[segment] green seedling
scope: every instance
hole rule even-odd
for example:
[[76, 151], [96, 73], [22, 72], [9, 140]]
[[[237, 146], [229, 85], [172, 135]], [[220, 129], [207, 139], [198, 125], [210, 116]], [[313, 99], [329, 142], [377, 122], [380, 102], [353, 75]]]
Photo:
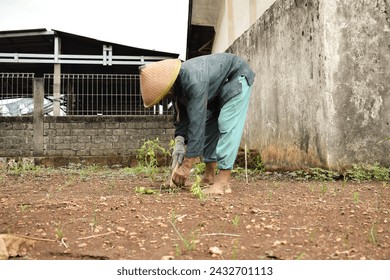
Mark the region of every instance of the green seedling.
[[240, 217], [238, 215], [234, 215], [236, 216], [232, 219], [232, 223], [235, 228], [238, 228], [240, 220]]
[[322, 194], [323, 194], [327, 193], [328, 189], [327, 185], [323, 184], [322, 184], [320, 188]]
[[20, 204], [20, 210], [23, 212], [27, 210], [30, 206], [30, 204]]
[[315, 185], [311, 184], [309, 184], [309, 188], [311, 192], [314, 192], [315, 188]]
[[181, 240], [186, 251], [192, 251], [194, 250], [196, 245], [195, 241], [195, 237], [196, 231], [191, 234], [190, 238], [186, 238], [180, 233], [175, 224], [171, 220], [170, 222], [174, 230]]
[[273, 194], [272, 190], [269, 190], [268, 193], [268, 200], [272, 200]]
[[353, 194], [353, 198], [354, 204], [357, 204], [362, 201], [359, 200], [359, 193], [358, 192], [354, 192]]
[[303, 259], [303, 258], [305, 254], [306, 253], [301, 252], [303, 253], [298, 254], [296, 258], [294, 259], [299, 260]]
[[309, 234], [309, 239], [312, 243], [314, 241], [315, 235], [315, 231], [313, 230], [311, 230]]
[[62, 229], [63, 228], [59, 226], [59, 227], [56, 228], [56, 234], [55, 234], [57, 239], [60, 240], [62, 240], [64, 237], [64, 233]]
[[176, 224], [177, 215], [175, 209], [172, 209], [170, 217], [171, 217], [170, 220], [170, 221], [172, 224]]
[[233, 260], [237, 260], [238, 250], [238, 241], [236, 238], [233, 243], [232, 254], [232, 258]]
[[181, 255], [181, 250], [179, 244], [175, 243], [174, 245], [175, 249], [175, 256], [178, 257]]
[[196, 180], [193, 185], [192, 185], [190, 190], [193, 195], [197, 196], [202, 203], [205, 201], [205, 195], [201, 187], [200, 188], [200, 183], [201, 179], [199, 175], [198, 177], [197, 175]]
[[91, 224], [90, 224], [92, 228], [96, 227], [98, 224], [97, 214], [97, 210], [96, 208], [93, 212], [93, 216]]
[[374, 222], [371, 227], [370, 231], [369, 232], [369, 239], [372, 244], [376, 246], [378, 246], [379, 245], [377, 239], [377, 227], [376, 222]]

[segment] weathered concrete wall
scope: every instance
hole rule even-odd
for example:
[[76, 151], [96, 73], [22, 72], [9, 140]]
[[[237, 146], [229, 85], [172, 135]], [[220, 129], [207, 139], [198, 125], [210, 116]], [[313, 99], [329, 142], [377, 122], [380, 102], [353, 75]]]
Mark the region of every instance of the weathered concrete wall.
[[[213, 52], [223, 52], [229, 46], [257, 20], [276, 0], [223, 0], [217, 11], [213, 10], [209, 10], [209, 14], [213, 15], [216, 19], [216, 21], [213, 25], [216, 32], [213, 44]], [[217, 5], [215, 0], [203, 0], [199, 2], [206, 3], [215, 7]], [[199, 1], [200, 0], [194, 0], [194, 3]]]
[[[173, 123], [170, 116], [124, 116], [120, 117], [98, 116], [78, 117], [67, 116], [65, 117], [47, 117], [43, 118], [44, 126], [43, 135], [34, 137], [42, 137], [41, 142], [34, 138], [33, 117], [0, 117], [0, 157], [8, 158], [23, 157], [36, 157], [38, 162], [46, 165], [59, 166], [66, 165], [70, 163], [95, 163], [108, 165], [119, 164], [127, 167], [135, 164], [136, 152], [146, 140], [152, 140], [159, 138], [161, 146], [168, 148], [174, 132]], [[42, 154], [37, 157], [33, 153], [42, 149]], [[42, 147], [36, 147], [36, 143], [42, 143]]]
[[373, 1], [355, 0], [278, 0], [252, 27], [227, 50], [247, 59], [257, 74], [243, 140], [249, 147], [261, 150], [263, 159], [269, 168], [284, 169], [292, 169], [318, 166], [325, 168], [340, 169], [358, 162], [379, 163], [390, 166], [390, 141], [380, 141], [390, 136], [390, 34], [389, 3], [384, 0]]
[[4, 117], [0, 117], [0, 156], [15, 157], [31, 157], [33, 154], [33, 150], [34, 146], [33, 141], [33, 117], [14, 117], [10, 118]]
[[390, 136], [390, 2], [386, 0], [371, 1], [333, 0], [325, 3], [324, 10], [324, 21], [328, 23], [325, 35], [325, 55], [330, 58], [326, 66], [327, 80], [327, 89], [334, 99], [334, 109], [335, 113], [334, 124], [337, 129], [329, 144], [332, 149], [329, 160], [334, 163], [342, 163], [367, 161], [372, 162], [377, 161], [383, 164], [390, 165], [390, 141], [380, 141]]

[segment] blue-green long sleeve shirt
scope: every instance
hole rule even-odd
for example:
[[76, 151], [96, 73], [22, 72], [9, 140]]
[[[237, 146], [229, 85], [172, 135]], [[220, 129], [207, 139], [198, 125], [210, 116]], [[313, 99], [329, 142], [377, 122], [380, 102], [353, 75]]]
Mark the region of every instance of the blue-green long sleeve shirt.
[[236, 95], [241, 93], [242, 89], [238, 77], [245, 76], [250, 87], [253, 84], [255, 75], [246, 62], [238, 56], [227, 53], [219, 53], [192, 58], [182, 63], [180, 71], [174, 85], [175, 119], [175, 136], [180, 135], [185, 138], [187, 145], [186, 157], [193, 157], [203, 156], [203, 151], [207, 116], [212, 112], [218, 112], [228, 100]]

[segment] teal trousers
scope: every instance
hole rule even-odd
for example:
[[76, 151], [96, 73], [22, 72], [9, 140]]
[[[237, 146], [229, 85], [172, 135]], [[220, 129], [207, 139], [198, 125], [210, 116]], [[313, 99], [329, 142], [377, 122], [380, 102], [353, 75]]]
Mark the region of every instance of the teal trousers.
[[246, 78], [240, 76], [238, 79], [242, 86], [242, 92], [226, 102], [217, 114], [210, 112], [210, 115], [207, 120], [206, 127], [204, 154], [203, 162], [218, 162], [218, 169], [232, 169], [235, 161], [240, 144], [244, 128], [252, 87], [248, 85]]

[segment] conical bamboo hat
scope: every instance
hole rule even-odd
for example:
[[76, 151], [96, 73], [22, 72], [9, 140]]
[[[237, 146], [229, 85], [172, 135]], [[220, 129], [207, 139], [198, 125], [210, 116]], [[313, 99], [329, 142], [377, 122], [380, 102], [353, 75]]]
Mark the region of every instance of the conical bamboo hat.
[[181, 61], [178, 59], [168, 59], [160, 61], [141, 66], [140, 69], [140, 79], [141, 93], [145, 107], [149, 108], [158, 103], [169, 91], [173, 85], [179, 73], [181, 65]]

